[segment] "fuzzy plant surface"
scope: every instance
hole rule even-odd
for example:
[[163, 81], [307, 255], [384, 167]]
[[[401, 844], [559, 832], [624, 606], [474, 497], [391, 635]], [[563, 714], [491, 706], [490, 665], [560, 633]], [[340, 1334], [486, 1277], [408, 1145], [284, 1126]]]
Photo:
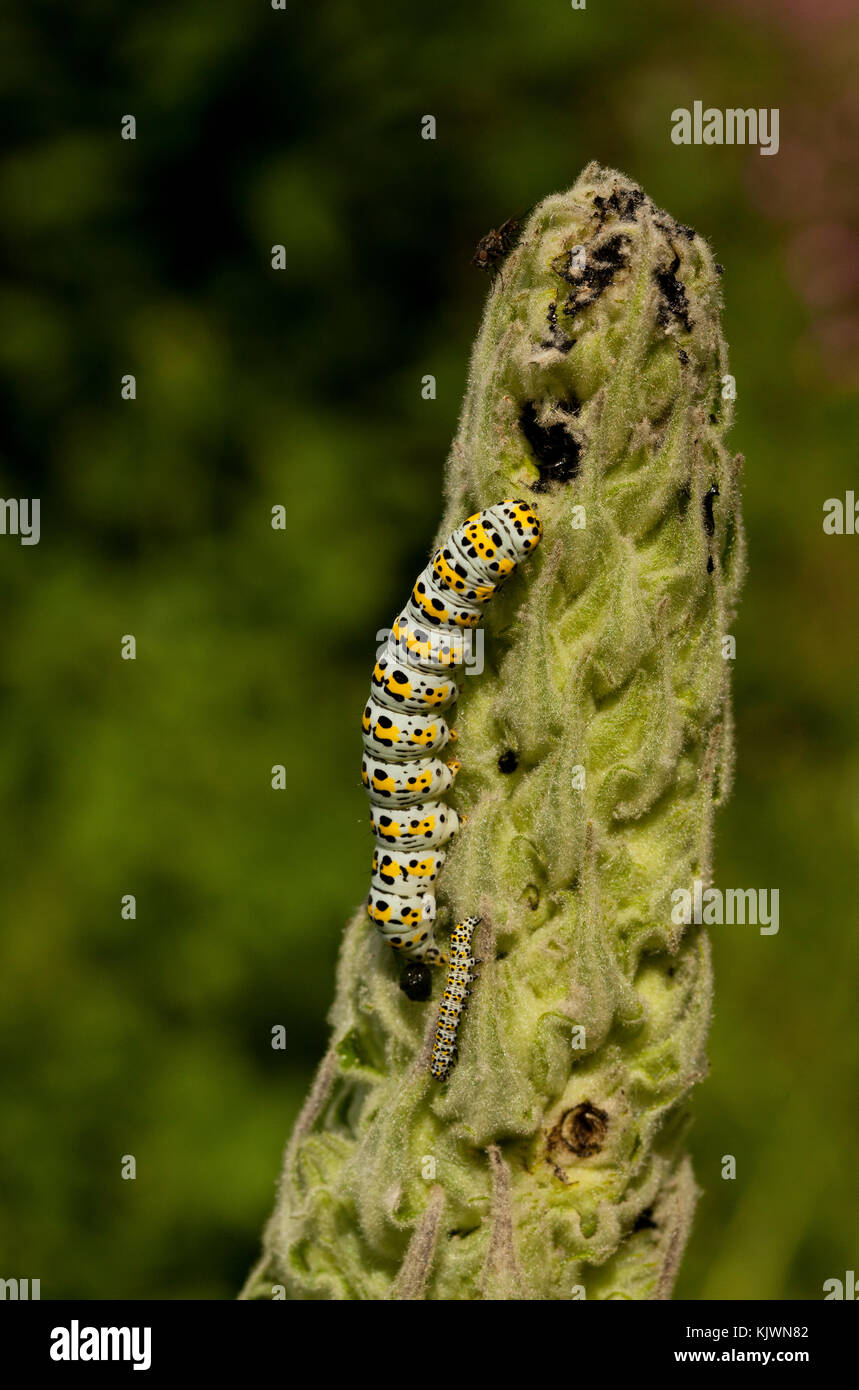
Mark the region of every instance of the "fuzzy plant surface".
[[412, 1003], [398, 988], [399, 963], [359, 909], [345, 930], [331, 1019], [333, 1038], [287, 1148], [277, 1202], [242, 1297], [302, 1299], [668, 1299], [696, 1206], [696, 1185], [683, 1147], [691, 1086], [704, 1075], [711, 1004], [711, 960], [705, 929], [673, 923], [672, 891], [711, 881], [712, 820], [732, 780], [732, 730], [725, 644], [743, 572], [738, 459], [725, 449], [733, 397], [720, 325], [720, 269], [703, 239], [656, 208], [640, 188], [618, 173], [590, 164], [572, 189], [539, 204], [495, 277], [472, 360], [468, 390], [448, 465], [441, 541], [470, 513], [512, 495], [534, 501], [545, 527], [541, 546], [487, 609], [483, 673], [465, 680], [456, 720], [463, 767], [449, 800], [468, 816], [437, 882], [441, 923], [480, 914], [474, 952], [482, 960], [450, 1080], [441, 1086], [427, 1070], [444, 971], [434, 971], [431, 1001]]

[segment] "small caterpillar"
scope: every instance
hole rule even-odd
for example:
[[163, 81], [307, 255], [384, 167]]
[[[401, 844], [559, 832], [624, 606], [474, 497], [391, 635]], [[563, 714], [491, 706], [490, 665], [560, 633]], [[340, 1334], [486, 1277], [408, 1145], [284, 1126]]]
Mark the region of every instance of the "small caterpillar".
[[438, 756], [457, 735], [439, 713], [454, 703], [460, 691], [449, 670], [465, 662], [465, 633], [478, 626], [486, 603], [540, 541], [543, 527], [529, 503], [508, 499], [468, 518], [435, 553], [415, 583], [406, 607], [396, 620], [386, 649], [378, 656], [362, 721], [364, 752], [361, 776], [371, 804], [371, 827], [375, 842], [367, 912], [388, 943], [411, 959], [436, 965], [448, 962], [434, 938], [435, 881], [446, 857], [443, 847], [459, 828], [458, 814], [439, 799], [450, 789], [461, 764], [455, 758], [443, 763]]
[[470, 992], [467, 986], [475, 981], [476, 976], [471, 973], [471, 968], [479, 963], [471, 954], [473, 932], [481, 919], [473, 916], [466, 918], [454, 928], [451, 936], [449, 972], [441, 1006], [439, 1012], [430, 1067], [431, 1075], [440, 1082], [446, 1080], [455, 1061], [457, 1052], [456, 1039], [461, 1016], [466, 1007]]

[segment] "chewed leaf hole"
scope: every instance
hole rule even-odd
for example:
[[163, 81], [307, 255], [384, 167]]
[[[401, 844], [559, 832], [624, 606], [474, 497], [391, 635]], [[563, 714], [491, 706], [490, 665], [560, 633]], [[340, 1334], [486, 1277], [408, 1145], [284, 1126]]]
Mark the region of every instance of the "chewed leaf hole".
[[[547, 491], [552, 483], [566, 484], [574, 480], [579, 474], [581, 447], [580, 442], [570, 434], [563, 421], [557, 421], [549, 425], [541, 425], [538, 421], [536, 408], [533, 402], [527, 402], [520, 413], [519, 426], [529, 445], [535, 458], [540, 476], [534, 491]], [[559, 409], [569, 416], [575, 415], [581, 405], [576, 401], [560, 405]]]

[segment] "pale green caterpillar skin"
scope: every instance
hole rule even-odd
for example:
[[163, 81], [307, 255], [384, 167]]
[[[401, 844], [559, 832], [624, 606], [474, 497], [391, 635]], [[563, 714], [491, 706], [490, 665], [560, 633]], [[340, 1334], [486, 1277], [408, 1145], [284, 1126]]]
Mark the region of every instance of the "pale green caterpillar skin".
[[[423, 850], [439, 850], [456, 834], [460, 823], [455, 811], [432, 797], [449, 790], [460, 767], [458, 759], [443, 763], [437, 757], [457, 735], [439, 713], [454, 703], [460, 691], [455, 681], [440, 675], [464, 659], [463, 631], [476, 628], [492, 595], [540, 541], [541, 522], [529, 503], [507, 500], [468, 518], [437, 551], [416, 581], [406, 608], [397, 620], [388, 650], [379, 654], [362, 720], [364, 750], [362, 777], [371, 805], [371, 829], [378, 846], [386, 850], [413, 851], [417, 861]], [[436, 913], [433, 879], [416, 892], [408, 860], [394, 862], [407, 873], [391, 875], [387, 888], [380, 880], [375, 861], [367, 912], [389, 944], [411, 959], [433, 964], [445, 964], [448, 958], [435, 941], [433, 925]]]

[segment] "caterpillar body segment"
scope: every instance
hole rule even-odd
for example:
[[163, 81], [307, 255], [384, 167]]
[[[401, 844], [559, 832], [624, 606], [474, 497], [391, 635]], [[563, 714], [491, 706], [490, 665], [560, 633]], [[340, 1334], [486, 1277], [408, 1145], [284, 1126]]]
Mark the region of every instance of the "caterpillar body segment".
[[450, 759], [445, 763], [433, 758], [402, 763], [391, 763], [365, 754], [362, 763], [362, 779], [372, 806], [405, 806], [440, 797], [452, 786], [461, 765], [457, 759]]
[[459, 827], [459, 819], [456, 811], [439, 801], [420, 803], [403, 808], [371, 806], [371, 828], [378, 844], [404, 849], [436, 848], [451, 839]]
[[429, 564], [416, 581], [406, 611], [418, 623], [425, 622], [433, 626], [454, 626], [462, 628], [474, 628], [479, 624], [483, 611], [482, 604], [467, 604], [454, 592], [443, 587], [435, 575], [433, 567]]
[[434, 895], [430, 893], [410, 898], [391, 896], [386, 897], [371, 888], [368, 898], [367, 910], [371, 919], [380, 931], [387, 943], [396, 949], [405, 951], [409, 958], [433, 964], [446, 963], [447, 957], [434, 940], [433, 929], [436, 907]]
[[365, 751], [395, 761], [408, 761], [422, 754], [430, 756], [442, 750], [456, 735], [439, 715], [396, 714], [370, 697], [367, 702], [361, 719]]
[[382, 893], [408, 897], [431, 888], [437, 877], [445, 858], [445, 852], [440, 850], [408, 852], [378, 847], [374, 851], [371, 873], [371, 885]]
[[393, 711], [401, 710], [418, 713], [447, 708], [456, 700], [459, 690], [455, 682], [449, 679], [434, 678], [393, 659], [389, 653], [384, 653], [379, 656], [371, 678], [371, 694], [375, 701]]
[[442, 673], [464, 664], [473, 647], [470, 630], [434, 626], [414, 617], [407, 611], [400, 614], [395, 620], [392, 631], [392, 639], [395, 649], [410, 666], [420, 673]]

